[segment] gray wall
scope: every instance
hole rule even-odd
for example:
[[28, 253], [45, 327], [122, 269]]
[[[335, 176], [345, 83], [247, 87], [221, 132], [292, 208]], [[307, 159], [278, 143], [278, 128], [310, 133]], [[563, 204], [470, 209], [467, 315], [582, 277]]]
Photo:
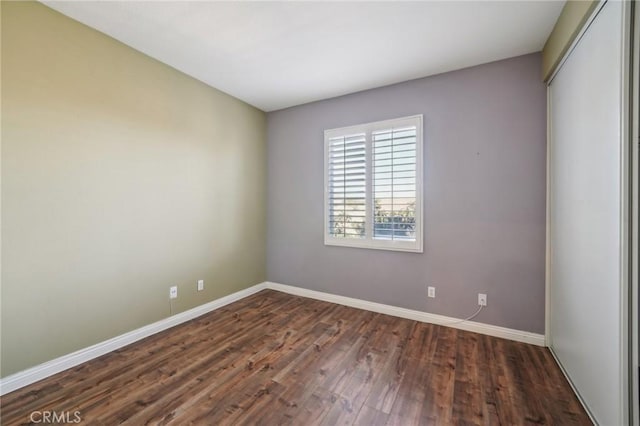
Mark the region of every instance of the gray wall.
[[[524, 56], [269, 113], [267, 117], [268, 198], [267, 276], [270, 281], [454, 317], [468, 316], [477, 309], [477, 292], [488, 293], [488, 307], [477, 317], [476, 321], [538, 333], [544, 333], [546, 89], [540, 79], [541, 55], [531, 54]], [[328, 246], [323, 245], [323, 129], [424, 113], [425, 209], [424, 253], [419, 254]], [[428, 299], [425, 292], [428, 285], [436, 286], [436, 299]]]

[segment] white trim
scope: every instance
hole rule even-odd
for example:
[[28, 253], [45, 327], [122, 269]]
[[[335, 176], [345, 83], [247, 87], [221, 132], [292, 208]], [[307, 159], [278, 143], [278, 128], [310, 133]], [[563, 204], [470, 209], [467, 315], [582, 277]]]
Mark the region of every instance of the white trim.
[[639, 159], [640, 127], [640, 54], [636, 53], [640, 44], [640, 5], [636, 3], [631, 5], [633, 10], [632, 47], [632, 64], [630, 85], [631, 93], [630, 111], [631, 131], [631, 168], [630, 172], [631, 178], [631, 234], [630, 251], [631, 275], [629, 284], [630, 314], [629, 344], [630, 348], [630, 363], [629, 367], [630, 393], [631, 425], [640, 425], [640, 379], [638, 374], [640, 369], [638, 348], [640, 344], [638, 338], [640, 338], [638, 296], [638, 273], [640, 253], [639, 248], [639, 200], [640, 192], [637, 184], [640, 180], [640, 163]]
[[633, 293], [630, 286], [631, 248], [631, 236], [630, 209], [632, 205], [631, 189], [632, 185], [631, 176], [631, 147], [633, 143], [631, 127], [632, 119], [631, 115], [632, 59], [632, 14], [632, 6], [631, 2], [624, 2], [623, 7], [622, 20], [621, 25], [622, 29], [621, 68], [622, 72], [620, 94], [621, 101], [620, 110], [621, 141], [620, 160], [621, 167], [620, 176], [621, 200], [620, 223], [620, 278], [621, 282], [620, 303], [621, 336], [620, 373], [622, 388], [622, 397], [620, 403], [620, 408], [624, 424], [629, 424], [633, 416], [633, 406], [630, 371], [632, 359], [630, 351], [631, 326], [629, 314]]
[[452, 324], [460, 319], [439, 315], [373, 302], [327, 293], [271, 282], [265, 282], [266, 288], [299, 296], [311, 298], [370, 311], [422, 322], [446, 326], [487, 335], [540, 346], [545, 346], [545, 339], [544, 335], [471, 321]]
[[540, 346], [545, 346], [545, 339], [543, 335], [470, 321], [452, 324], [450, 323], [459, 319], [450, 317], [383, 304], [271, 282], [264, 282], [215, 300], [113, 338], [0, 379], [0, 395], [6, 394], [103, 355], [165, 330], [193, 319], [219, 308], [254, 294], [265, 289], [269, 289], [303, 297], [315, 299], [412, 320], [446, 326], [487, 335]]
[[552, 269], [551, 261], [552, 257], [551, 253], [552, 249], [551, 242], [551, 202], [552, 198], [551, 194], [552, 188], [551, 181], [552, 175], [551, 171], [552, 151], [551, 146], [552, 142], [551, 101], [551, 93], [550, 86], [546, 85], [547, 107], [547, 112], [546, 116], [547, 122], [546, 164], [546, 196], [545, 229], [545, 337], [546, 335], [545, 344], [547, 347], [551, 347], [551, 323], [552, 319], [551, 304], [551, 289], [552, 277], [551, 273]]
[[0, 396], [68, 369], [123, 347], [172, 327], [193, 319], [219, 308], [249, 296], [266, 288], [265, 283], [261, 283], [248, 288], [231, 294], [161, 320], [88, 347], [0, 379]]

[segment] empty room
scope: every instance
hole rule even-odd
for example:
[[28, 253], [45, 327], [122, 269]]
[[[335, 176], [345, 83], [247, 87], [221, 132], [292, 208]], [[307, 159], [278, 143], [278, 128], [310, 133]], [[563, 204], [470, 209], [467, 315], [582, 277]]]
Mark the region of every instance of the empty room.
[[24, 1], [0, 1], [1, 197], [0, 424], [193, 425], [640, 425], [638, 278], [638, 167], [640, 7], [631, 1]]

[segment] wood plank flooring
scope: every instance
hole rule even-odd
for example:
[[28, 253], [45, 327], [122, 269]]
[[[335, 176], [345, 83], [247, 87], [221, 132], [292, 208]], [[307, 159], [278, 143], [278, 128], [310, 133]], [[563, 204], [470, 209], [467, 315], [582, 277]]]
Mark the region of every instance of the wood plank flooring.
[[435, 325], [426, 324], [272, 291], [266, 290], [191, 321], [6, 395], [0, 399], [2, 425], [26, 424], [41, 420], [42, 413], [30, 420], [31, 412], [48, 412], [73, 417], [76, 410], [83, 424], [111, 425], [123, 423], [136, 425], [151, 424], [198, 425], [240, 424], [287, 425], [514, 425], [537, 424], [587, 425], [591, 423], [547, 349]]

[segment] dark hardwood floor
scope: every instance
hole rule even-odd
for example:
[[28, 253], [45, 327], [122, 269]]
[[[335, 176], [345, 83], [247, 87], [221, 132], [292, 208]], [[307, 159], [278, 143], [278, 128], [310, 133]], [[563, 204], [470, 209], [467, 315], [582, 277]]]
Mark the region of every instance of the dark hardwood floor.
[[459, 330], [412, 321], [266, 290], [188, 322], [4, 396], [0, 400], [2, 425], [29, 424], [32, 412], [67, 413], [73, 422], [75, 410], [84, 424], [199, 424], [330, 425], [347, 424], [370, 425], [453, 425], [592, 424], [547, 349]]

